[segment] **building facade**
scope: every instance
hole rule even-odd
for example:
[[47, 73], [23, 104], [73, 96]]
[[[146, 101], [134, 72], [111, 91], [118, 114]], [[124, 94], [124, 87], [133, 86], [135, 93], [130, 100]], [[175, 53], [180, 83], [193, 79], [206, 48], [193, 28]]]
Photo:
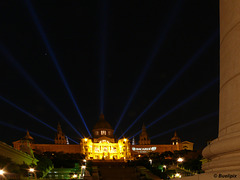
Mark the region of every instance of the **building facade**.
[[130, 144], [129, 140], [125, 138], [117, 140], [113, 135], [114, 130], [113, 129], [110, 124], [106, 121], [103, 114], [101, 114], [99, 120], [94, 127], [92, 131], [93, 134], [93, 138], [91, 139], [86, 138], [81, 141], [83, 149], [82, 153], [86, 155], [87, 159], [130, 159], [131, 154], [130, 151]]
[[34, 164], [36, 165], [38, 161], [34, 156], [29, 154], [29, 150], [28, 153], [26, 152], [21, 151], [17, 150], [11, 146], [5, 143], [0, 141], [0, 155], [11, 159], [11, 161], [17, 164], [25, 164], [29, 165]]
[[160, 144], [154, 144], [156, 145], [151, 144], [150, 138], [148, 136], [146, 129], [146, 128], [143, 124], [142, 128], [142, 131], [139, 137], [139, 141], [138, 145], [131, 145], [131, 156], [134, 157], [146, 154], [150, 152], [153, 152], [162, 153], [166, 151], [170, 151], [172, 152], [186, 149], [187, 150], [193, 150], [193, 145], [194, 143], [187, 141], [185, 141], [181, 142], [181, 140], [178, 136], [175, 130], [174, 135], [171, 139], [171, 144], [164, 144], [158, 145]]
[[13, 142], [14, 148], [25, 152], [29, 154], [33, 154], [32, 150], [36, 152], [52, 152], [75, 153], [81, 153], [85, 155], [86, 159], [92, 159], [119, 160], [124, 160], [131, 159], [135, 156], [145, 154], [151, 152], [156, 152], [161, 153], [167, 151], [173, 152], [176, 150], [181, 150], [185, 149], [189, 150], [193, 150], [193, 143], [186, 141], [182, 142], [175, 131], [173, 138], [171, 138], [171, 144], [152, 145], [147, 133], [146, 128], [143, 124], [142, 131], [139, 137], [139, 141], [137, 145], [134, 143], [130, 144], [130, 142], [128, 138], [117, 139], [113, 134], [114, 131], [110, 124], [106, 121], [103, 114], [101, 114], [99, 120], [94, 127], [92, 131], [93, 137], [91, 138], [82, 138], [79, 144], [69, 144], [67, 138], [63, 132], [61, 127], [59, 123], [58, 124], [57, 133], [55, 137], [55, 144], [35, 144], [33, 137], [30, 136], [29, 132], [27, 132], [27, 135], [23, 138], [17, 141]]

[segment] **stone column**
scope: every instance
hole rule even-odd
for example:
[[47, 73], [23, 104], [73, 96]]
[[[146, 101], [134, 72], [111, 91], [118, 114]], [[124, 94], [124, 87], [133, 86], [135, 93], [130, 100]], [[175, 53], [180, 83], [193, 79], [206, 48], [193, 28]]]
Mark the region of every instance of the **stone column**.
[[240, 180], [240, 0], [220, 0], [220, 106], [219, 133], [218, 138], [214, 140], [211, 144], [204, 149], [203, 154], [204, 157], [210, 160], [208, 163], [203, 164], [203, 168], [206, 173], [212, 173], [219, 176], [220, 173], [225, 174], [235, 174]]

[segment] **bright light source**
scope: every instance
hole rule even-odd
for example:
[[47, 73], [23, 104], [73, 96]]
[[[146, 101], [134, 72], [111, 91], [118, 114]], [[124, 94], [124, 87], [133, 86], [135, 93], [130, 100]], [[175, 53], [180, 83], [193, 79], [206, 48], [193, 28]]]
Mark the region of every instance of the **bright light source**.
[[141, 157], [141, 155], [138, 155], [138, 157]]
[[124, 139], [125, 143], [127, 140], [125, 137]]
[[86, 167], [84, 164], [82, 167], [81, 165], [82, 169], [83, 169], [87, 168]]
[[84, 140], [86, 143], [88, 139], [86, 138]]
[[177, 173], [176, 172], [175, 177], [180, 178], [181, 178], [181, 174], [179, 173]]
[[30, 172], [34, 172], [35, 171], [34, 168], [30, 168], [29, 171]]
[[86, 162], [86, 159], [84, 159], [83, 162]]
[[180, 157], [181, 158], [179, 158], [176, 160], [181, 163], [185, 160], [184, 159]]
[[77, 178], [77, 174], [75, 174], [74, 173], [73, 178]]
[[162, 165], [164, 166], [162, 167], [166, 169], [168, 167], [166, 165]]
[[152, 159], [149, 159], [150, 165], [152, 165]]
[[0, 169], [0, 175], [3, 175], [5, 173], [4, 170]]

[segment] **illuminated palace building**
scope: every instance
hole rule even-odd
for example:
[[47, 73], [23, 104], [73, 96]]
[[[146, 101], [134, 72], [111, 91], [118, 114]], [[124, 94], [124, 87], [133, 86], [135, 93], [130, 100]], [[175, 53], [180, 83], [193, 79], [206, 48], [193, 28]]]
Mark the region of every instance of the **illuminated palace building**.
[[28, 150], [31, 149], [36, 152], [52, 152], [75, 153], [83, 153], [86, 157], [86, 159], [102, 159], [109, 160], [116, 159], [126, 160], [150, 152], [157, 152], [161, 153], [167, 151], [171, 151], [180, 150], [184, 149], [193, 150], [193, 143], [186, 141], [182, 142], [175, 132], [170, 144], [152, 145], [147, 133], [144, 124], [142, 128], [142, 132], [139, 137], [139, 143], [136, 145], [133, 138], [132, 145], [127, 138], [120, 139], [118, 140], [113, 134], [114, 131], [110, 124], [106, 121], [103, 114], [101, 114], [99, 120], [94, 127], [92, 131], [93, 135], [93, 138], [85, 138], [80, 140], [82, 141], [78, 144], [69, 144], [67, 138], [63, 132], [61, 128], [60, 124], [58, 124], [57, 133], [55, 137], [55, 144], [35, 144], [33, 137], [30, 136], [29, 132], [27, 132], [27, 135], [23, 138], [17, 141], [13, 142], [14, 148], [23, 151], [27, 153], [31, 151]]
[[114, 131], [111, 126], [105, 119], [103, 114], [101, 114], [99, 120], [94, 127], [92, 131], [93, 135], [93, 139], [82, 139], [83, 150], [83, 154], [85, 154], [88, 159], [129, 159], [131, 154], [130, 153], [130, 144], [128, 139], [124, 138], [117, 141], [113, 134]]

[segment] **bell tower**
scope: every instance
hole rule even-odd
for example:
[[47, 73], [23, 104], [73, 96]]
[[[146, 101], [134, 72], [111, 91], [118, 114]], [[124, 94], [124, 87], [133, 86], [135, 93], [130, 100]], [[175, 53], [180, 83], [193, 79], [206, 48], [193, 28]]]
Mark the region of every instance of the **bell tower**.
[[179, 145], [177, 144], [181, 143], [181, 139], [177, 136], [177, 132], [175, 130], [174, 135], [171, 139], [171, 144], [174, 145]]
[[142, 131], [140, 135], [139, 142], [140, 145], [147, 145], [151, 144], [151, 141], [148, 136], [145, 125], [143, 123], [142, 130]]
[[55, 137], [55, 144], [68, 144], [68, 142], [67, 138], [63, 132], [62, 133], [62, 129], [60, 123], [58, 123], [57, 129], [57, 133]]

